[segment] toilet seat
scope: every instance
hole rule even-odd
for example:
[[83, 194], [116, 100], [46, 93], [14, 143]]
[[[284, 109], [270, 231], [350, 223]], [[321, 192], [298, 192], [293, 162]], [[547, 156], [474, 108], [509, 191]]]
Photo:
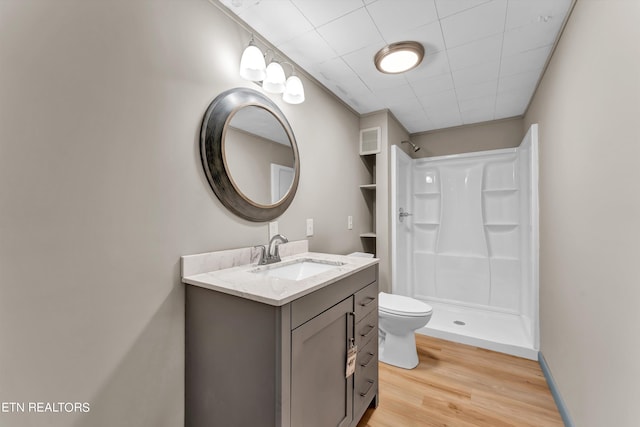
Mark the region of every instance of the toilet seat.
[[401, 316], [414, 317], [420, 317], [429, 315], [432, 311], [432, 306], [412, 298], [400, 295], [388, 294], [380, 291], [378, 305], [380, 312]]

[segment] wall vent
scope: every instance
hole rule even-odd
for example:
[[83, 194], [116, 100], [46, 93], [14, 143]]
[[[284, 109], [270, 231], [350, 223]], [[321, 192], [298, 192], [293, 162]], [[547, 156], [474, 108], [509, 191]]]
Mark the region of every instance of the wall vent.
[[364, 155], [375, 154], [380, 152], [381, 140], [380, 136], [381, 134], [381, 127], [374, 127], [360, 130], [360, 155]]

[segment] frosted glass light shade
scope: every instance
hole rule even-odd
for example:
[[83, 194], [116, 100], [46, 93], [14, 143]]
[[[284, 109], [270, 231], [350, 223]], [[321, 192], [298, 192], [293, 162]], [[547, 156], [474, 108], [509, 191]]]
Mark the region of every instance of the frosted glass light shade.
[[286, 89], [283, 95], [283, 100], [290, 104], [299, 104], [304, 102], [305, 98], [304, 89], [301, 81], [298, 76], [292, 75], [287, 79], [286, 84]]
[[244, 51], [241, 58], [240, 69], [240, 76], [246, 80], [255, 81], [261, 81], [265, 79], [266, 73], [266, 66], [263, 54], [257, 46], [253, 45], [249, 45]]
[[266, 92], [273, 93], [283, 93], [285, 90], [285, 75], [284, 71], [282, 67], [279, 63], [275, 62], [271, 62], [266, 69], [266, 76], [263, 82], [263, 88]]

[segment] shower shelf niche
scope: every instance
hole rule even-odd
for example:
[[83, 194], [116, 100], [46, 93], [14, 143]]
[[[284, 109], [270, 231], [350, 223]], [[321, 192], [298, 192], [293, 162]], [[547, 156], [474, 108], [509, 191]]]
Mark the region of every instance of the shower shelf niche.
[[485, 193], [510, 193], [518, 191], [518, 189], [516, 188], [497, 188], [493, 189], [483, 189], [482, 191]]

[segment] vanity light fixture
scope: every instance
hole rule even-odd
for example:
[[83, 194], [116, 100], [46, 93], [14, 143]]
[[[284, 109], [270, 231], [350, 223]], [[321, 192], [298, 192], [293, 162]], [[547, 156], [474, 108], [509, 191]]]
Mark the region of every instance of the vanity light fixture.
[[424, 58], [424, 48], [420, 43], [413, 41], [405, 41], [389, 44], [376, 53], [374, 60], [375, 66], [380, 72], [388, 74], [396, 74], [408, 71], [418, 66]]
[[266, 65], [264, 56], [260, 50], [255, 44], [252, 36], [250, 43], [244, 51], [241, 58], [240, 67], [240, 76], [244, 79], [254, 81], [261, 81], [265, 79], [266, 75]]
[[303, 103], [305, 99], [304, 88], [301, 81], [299, 77], [293, 74], [286, 80], [286, 87], [285, 91], [283, 95], [283, 100], [290, 104], [298, 104]]
[[277, 61], [273, 61], [269, 63], [266, 69], [266, 76], [262, 84], [263, 89], [267, 92], [276, 94], [285, 92], [286, 79], [284, 71], [281, 65]]
[[252, 35], [250, 43], [244, 51], [240, 63], [240, 76], [246, 80], [253, 81], [260, 85], [266, 92], [275, 94], [282, 93], [284, 101], [291, 104], [299, 104], [305, 101], [304, 88], [299, 77], [295, 75], [295, 71], [293, 65], [288, 63], [292, 68], [292, 73], [287, 80], [282, 64], [275, 59], [275, 54], [267, 67], [265, 59], [265, 54], [256, 46]]

